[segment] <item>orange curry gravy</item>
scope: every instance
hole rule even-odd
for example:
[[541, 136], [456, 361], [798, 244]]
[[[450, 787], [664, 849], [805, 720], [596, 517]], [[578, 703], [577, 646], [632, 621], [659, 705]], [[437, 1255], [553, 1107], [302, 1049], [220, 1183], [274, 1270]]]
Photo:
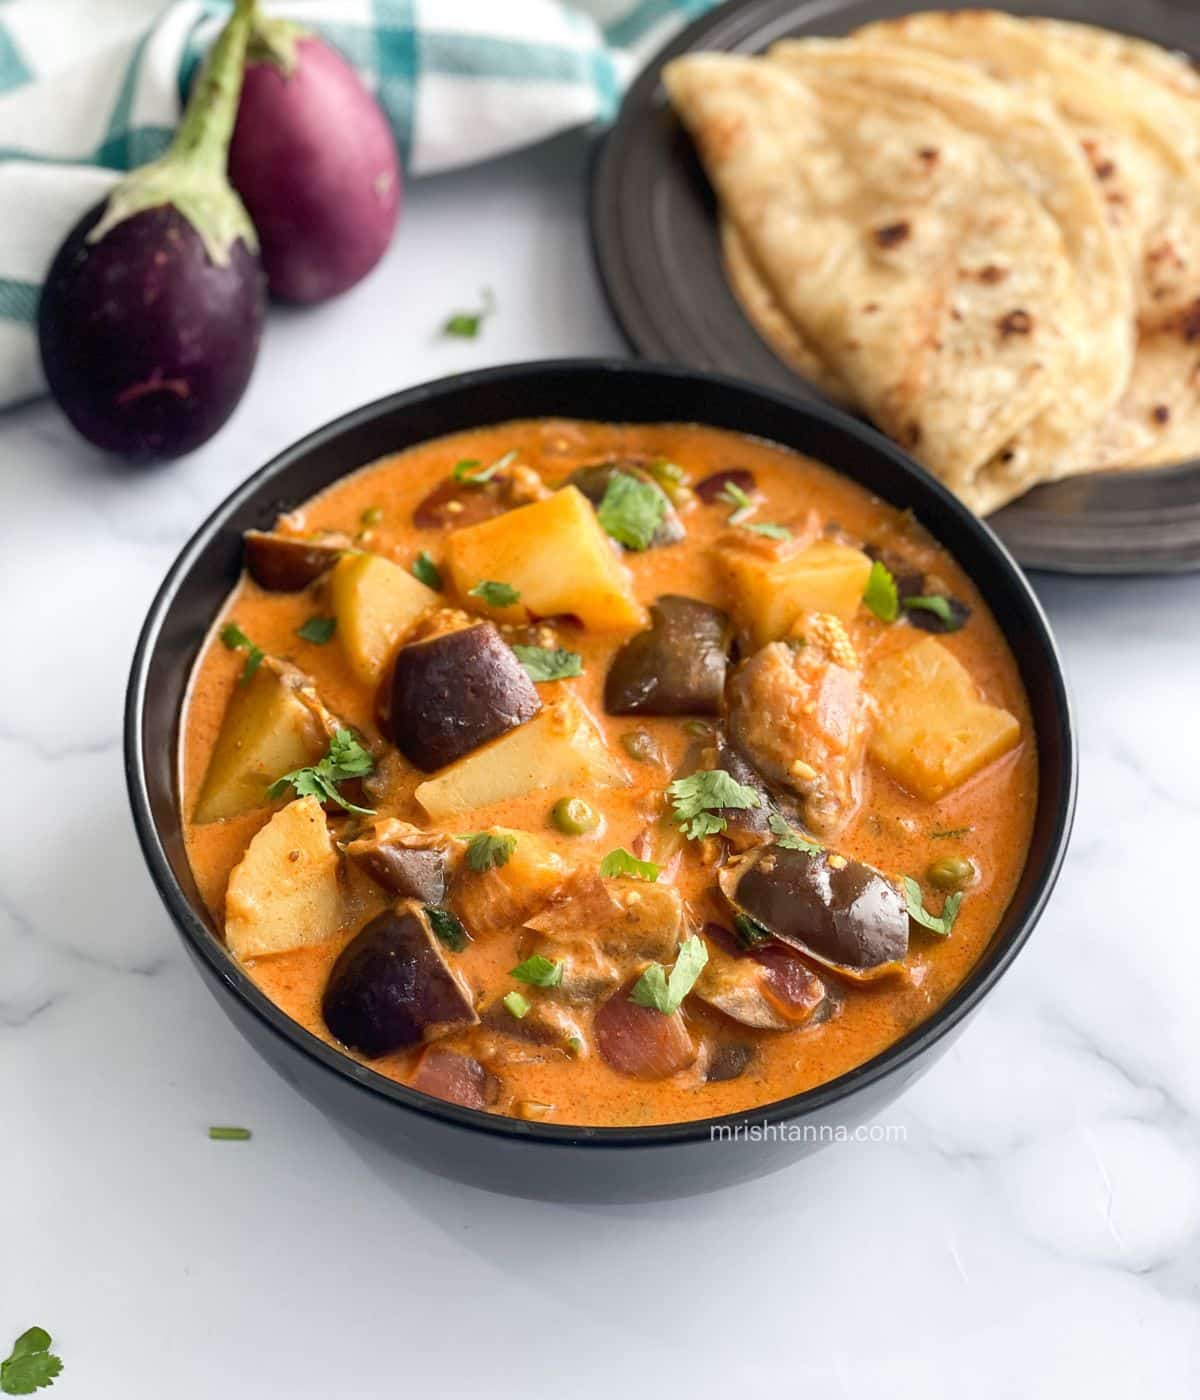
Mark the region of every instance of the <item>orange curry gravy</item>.
[[[936, 802], [923, 801], [897, 785], [872, 758], [866, 763], [860, 808], [831, 846], [892, 875], [909, 874], [923, 881], [928, 909], [937, 910], [943, 896], [923, 880], [932, 860], [968, 855], [977, 869], [949, 938], [912, 926], [907, 957], [897, 971], [867, 983], [848, 981], [816, 963], [811, 965], [837, 994], [835, 1013], [795, 1030], [749, 1030], [689, 996], [682, 1013], [702, 1052], [693, 1065], [661, 1081], [636, 1081], [612, 1068], [587, 1038], [571, 1052], [508, 1033], [495, 1015], [470, 1028], [450, 1028], [437, 1042], [482, 1060], [497, 1087], [493, 1110], [567, 1124], [615, 1126], [686, 1120], [763, 1105], [829, 1080], [871, 1058], [925, 1018], [961, 983], [985, 948], [1014, 889], [1025, 858], [1036, 800], [1036, 759], [1029, 711], [1012, 655], [967, 574], [910, 519], [824, 466], [767, 442], [695, 425], [613, 425], [567, 421], [521, 421], [430, 441], [357, 471], [314, 498], [285, 521], [289, 532], [345, 531], [358, 545], [407, 567], [423, 549], [442, 562], [447, 530], [413, 528], [413, 510], [462, 458], [491, 462], [512, 451], [553, 487], [579, 465], [628, 456], [677, 462], [694, 482], [725, 468], [748, 468], [762, 498], [754, 518], [800, 528], [815, 509], [825, 532], [900, 554], [972, 608], [966, 626], [938, 639], [969, 671], [983, 699], [1010, 712], [1021, 724], [1017, 745]], [[666, 810], [664, 791], [695, 740], [685, 718], [608, 717], [602, 700], [611, 655], [635, 630], [593, 634], [569, 622], [556, 626], [557, 644], [582, 654], [583, 676], [537, 686], [543, 704], [568, 687], [583, 701], [632, 781], [627, 788], [578, 792], [604, 814], [600, 830], [579, 837], [559, 834], [548, 818], [559, 791], [545, 790], [442, 824], [454, 834], [497, 825], [537, 834], [572, 863], [597, 861], [618, 846], [636, 850], [639, 834]], [[243, 575], [197, 662], [183, 723], [182, 790], [189, 819], [245, 656], [218, 641], [219, 625], [232, 619], [269, 655], [292, 662], [310, 676], [329, 710], [361, 733], [377, 755], [389, 750], [375, 723], [373, 693], [351, 675], [337, 637], [319, 646], [296, 636], [306, 618], [331, 613], [326, 580], [298, 593], [267, 592]], [[331, 941], [248, 961], [247, 972], [273, 1001], [307, 1030], [333, 1044], [321, 1014], [322, 993], [336, 956], [365, 922], [386, 908], [390, 898], [360, 870], [343, 869], [344, 929]], [[644, 605], [669, 592], [729, 606], [714, 547], [728, 532], [729, 502], [681, 506], [687, 538], [673, 545], [623, 554], [637, 597]], [[224, 820], [186, 824], [187, 849], [199, 890], [220, 927], [229, 872], [282, 801]], [[508, 973], [534, 946], [523, 927], [480, 936], [449, 959], [469, 985], [481, 1015], [515, 989], [532, 1002], [548, 993], [512, 980]], [[692, 841], [664, 879], [674, 880], [697, 932], [706, 920], [729, 917], [703, 857], [721, 843]], [[927, 637], [903, 619], [887, 625], [862, 606], [846, 628], [865, 662]], [[374, 788], [371, 804], [381, 813], [430, 826], [411, 793], [422, 776], [391, 751], [384, 795]], [[707, 1082], [708, 1044], [723, 1040], [749, 1045], [754, 1053], [737, 1077]], [[421, 1052], [421, 1046], [364, 1062], [390, 1079], [409, 1080]], [[635, 728], [652, 734], [663, 762], [631, 762], [619, 738]], [[356, 824], [331, 808], [330, 820], [341, 839]]]

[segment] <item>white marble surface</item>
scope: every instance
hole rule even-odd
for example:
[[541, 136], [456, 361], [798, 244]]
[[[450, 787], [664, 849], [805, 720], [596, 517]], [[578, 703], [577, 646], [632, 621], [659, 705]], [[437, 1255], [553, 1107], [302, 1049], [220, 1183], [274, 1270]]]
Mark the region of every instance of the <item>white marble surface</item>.
[[[256, 378], [233, 423], [194, 457], [154, 473], [125, 473], [88, 451], [47, 404], [0, 418], [0, 581], [5, 639], [0, 728], [6, 799], [0, 830], [0, 1090], [4, 1139], [0, 1210], [0, 1343], [36, 1322], [52, 1331], [66, 1366], [53, 1394], [97, 1400], [493, 1394], [711, 1396], [815, 1393], [889, 1399], [1196, 1396], [1200, 1382], [1200, 918], [1167, 892], [1196, 884], [1200, 830], [1200, 578], [1112, 582], [1036, 579], [1064, 649], [1076, 696], [1083, 765], [1079, 818], [1067, 873], [1030, 947], [952, 1052], [888, 1116], [908, 1132], [904, 1145], [838, 1146], [757, 1185], [665, 1206], [588, 1209], [504, 1200], [399, 1168], [347, 1138], [282, 1083], [234, 1033], [190, 966], [142, 867], [126, 809], [119, 740], [123, 686], [136, 633], [156, 585], [187, 534], [245, 473], [313, 425], [393, 388], [477, 363], [619, 349], [586, 250], [582, 144], [571, 139], [498, 166], [417, 186], [387, 264], [363, 287], [322, 311], [273, 314]], [[478, 343], [439, 343], [433, 328], [490, 284], [500, 307]], [[209, 1143], [209, 1123], [250, 1124], [250, 1144]]]

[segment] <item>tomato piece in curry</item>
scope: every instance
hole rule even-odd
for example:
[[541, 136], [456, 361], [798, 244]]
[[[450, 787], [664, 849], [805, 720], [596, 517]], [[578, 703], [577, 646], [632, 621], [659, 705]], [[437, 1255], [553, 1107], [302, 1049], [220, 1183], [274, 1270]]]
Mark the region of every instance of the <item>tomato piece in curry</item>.
[[764, 1105], [834, 1078], [876, 1055], [927, 1017], [960, 985], [990, 941], [1023, 869], [1036, 802], [1036, 754], [1029, 709], [1009, 647], [968, 575], [914, 520], [823, 465], [766, 441], [706, 427], [543, 420], [505, 423], [428, 442], [353, 472], [246, 543], [247, 566], [198, 658], [183, 718], [181, 758], [187, 853], [214, 925], [262, 991], [301, 1026], [386, 1076], [472, 1108], [565, 1124], [615, 1126], [690, 1120]]

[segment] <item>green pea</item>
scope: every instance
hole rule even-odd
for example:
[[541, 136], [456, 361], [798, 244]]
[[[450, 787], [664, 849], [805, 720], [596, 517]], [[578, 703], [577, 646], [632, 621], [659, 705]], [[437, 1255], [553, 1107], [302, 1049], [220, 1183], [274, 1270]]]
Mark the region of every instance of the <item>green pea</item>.
[[600, 818], [594, 808], [584, 800], [576, 797], [564, 797], [554, 804], [551, 814], [552, 823], [566, 835], [582, 835], [593, 830], [598, 826]]
[[975, 867], [969, 858], [955, 856], [942, 858], [932, 863], [927, 871], [929, 882], [937, 888], [947, 892], [959, 890], [971, 882], [975, 875]]
[[628, 755], [637, 762], [662, 763], [662, 753], [652, 735], [645, 730], [635, 729], [624, 733], [621, 737], [621, 743]]

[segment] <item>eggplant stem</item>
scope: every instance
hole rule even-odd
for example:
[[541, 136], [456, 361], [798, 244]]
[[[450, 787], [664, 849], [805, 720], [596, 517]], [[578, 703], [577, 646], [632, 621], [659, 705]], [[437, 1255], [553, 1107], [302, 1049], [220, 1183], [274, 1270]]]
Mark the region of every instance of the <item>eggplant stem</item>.
[[167, 154], [167, 159], [224, 171], [228, 148], [236, 120], [248, 41], [256, 16], [257, 0], [235, 0], [233, 13], [214, 43]]

